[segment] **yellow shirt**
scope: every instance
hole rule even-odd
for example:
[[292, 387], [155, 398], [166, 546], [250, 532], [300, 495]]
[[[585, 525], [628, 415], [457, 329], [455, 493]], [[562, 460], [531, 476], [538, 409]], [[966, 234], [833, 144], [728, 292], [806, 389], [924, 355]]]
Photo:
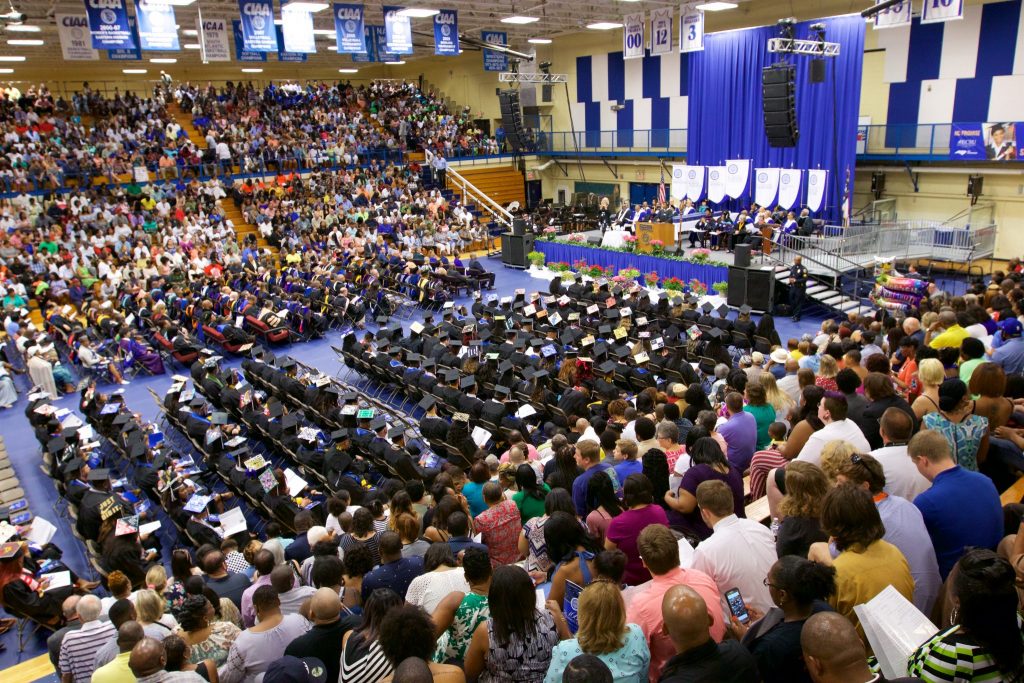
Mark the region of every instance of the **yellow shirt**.
[[134, 683], [136, 679], [128, 664], [131, 652], [126, 652], [120, 654], [112, 661], [94, 671], [91, 679], [92, 683]]
[[794, 360], [799, 361], [800, 359], [804, 357], [804, 354], [799, 351], [794, 349], [794, 350], [790, 351], [790, 355]]
[[964, 339], [970, 336], [966, 329], [957, 324], [955, 324], [940, 334], [936, 336], [930, 341], [929, 346], [936, 349], [952, 347], [959, 348]]
[[909, 601], [913, 600], [914, 583], [907, 561], [897, 547], [883, 540], [877, 540], [861, 553], [850, 550], [843, 551], [833, 562], [836, 572], [836, 591], [830, 601], [833, 608], [854, 623], [863, 638], [863, 632], [853, 606], [866, 603], [891, 584]]

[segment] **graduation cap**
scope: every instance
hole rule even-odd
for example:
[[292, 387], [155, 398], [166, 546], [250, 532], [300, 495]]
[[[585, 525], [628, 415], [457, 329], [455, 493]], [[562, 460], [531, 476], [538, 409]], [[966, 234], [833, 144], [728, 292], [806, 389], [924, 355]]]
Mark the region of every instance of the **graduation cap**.
[[278, 361], [277, 366], [280, 369], [286, 370], [296, 366], [296, 361], [290, 357], [286, 357]]
[[618, 309], [611, 308], [607, 308], [604, 312], [604, 317], [610, 319], [608, 320], [613, 320], [619, 318], [620, 314]]
[[139, 529], [139, 519], [138, 515], [133, 515], [131, 516], [123, 517], [116, 520], [115, 531], [114, 536], [120, 536], [138, 533]]
[[504, 374], [510, 371], [514, 368], [513, 364], [510, 361], [506, 360], [501, 362], [500, 362], [497, 369], [500, 374]]
[[540, 370], [535, 372], [534, 373], [533, 378], [538, 380], [543, 378], [549, 376], [548, 370]]
[[534, 338], [529, 340], [529, 344], [531, 348], [536, 349], [544, 346], [544, 340]]
[[705, 313], [709, 313], [714, 309], [713, 305], [709, 302], [705, 302], [702, 306], [701, 304], [701, 308]]
[[77, 474], [85, 463], [85, 461], [81, 458], [75, 457], [63, 465], [61, 469], [62, 473], [67, 476]]
[[716, 308], [716, 312], [720, 314], [720, 316], [724, 317], [728, 315], [730, 309], [725, 303]]
[[476, 382], [474, 376], [468, 376], [463, 378], [459, 381], [459, 385], [460, 389], [467, 389], [475, 386]]
[[430, 410], [436, 403], [436, 399], [432, 396], [427, 395], [418, 404], [419, 407], [426, 411]]
[[431, 358], [425, 358], [421, 364], [423, 368], [428, 370], [434, 368], [437, 364], [435, 360]]
[[578, 321], [580, 316], [578, 312], [573, 312], [568, 315], [567, 318], [570, 322], [573, 322]]
[[636, 355], [634, 359], [637, 364], [641, 364], [649, 362], [649, 357], [647, 353], [641, 352]]
[[110, 470], [105, 468], [92, 469], [88, 476], [88, 481], [94, 483], [106, 481], [110, 479]]
[[61, 436], [50, 439], [47, 443], [46, 449], [48, 453], [55, 454], [64, 450], [67, 445], [67, 440], [62, 436]]
[[712, 327], [707, 333], [711, 339], [721, 339], [724, 335], [724, 331], [717, 327]]
[[184, 511], [196, 514], [203, 512], [213, 497], [196, 493], [192, 495], [183, 507]]
[[224, 425], [228, 423], [228, 414], [225, 412], [213, 412], [210, 416], [210, 422], [215, 425]]
[[342, 400], [346, 402], [358, 400], [359, 396], [355, 391], [349, 391], [342, 394], [341, 395]]
[[613, 373], [617, 366], [617, 364], [613, 361], [609, 360], [599, 365], [597, 369], [603, 374], [608, 374]]
[[112, 422], [113, 426], [122, 426], [126, 424], [130, 421], [130, 416], [126, 413], [122, 412], [115, 416]]
[[453, 421], [464, 422], [468, 423], [471, 417], [466, 413], [458, 412], [453, 415]]
[[492, 337], [492, 333], [490, 331], [485, 329], [480, 332], [478, 336], [481, 341], [487, 341]]
[[391, 429], [387, 432], [387, 436], [391, 439], [395, 439], [399, 437], [404, 437], [405, 432], [405, 428], [399, 426]]
[[456, 350], [462, 347], [463, 345], [461, 341], [457, 340], [452, 340], [449, 342], [451, 349]]
[[[205, 399], [200, 396], [194, 396], [189, 402], [189, 407], [194, 410], [201, 408], [205, 405]], [[115, 425], [119, 424], [115, 418], [114, 423]]]
[[349, 437], [349, 430], [343, 428], [330, 432], [330, 438], [333, 442], [337, 442], [345, 440]]
[[389, 317], [385, 315], [380, 315], [375, 318], [376, 323], [379, 325], [386, 325], [389, 321]]
[[752, 308], [748, 305], [747, 304], [743, 304], [739, 309], [740, 314], [744, 315], [748, 315], [752, 312]]
[[459, 378], [459, 374], [458, 370], [453, 369], [449, 369], [444, 371], [443, 376], [444, 380], [449, 383], [457, 381]]
[[329, 394], [340, 396], [341, 392], [339, 388], [332, 384], [329, 384], [324, 391]]
[[289, 429], [297, 425], [299, 421], [297, 416], [293, 412], [283, 416], [281, 423], [282, 429]]
[[271, 418], [277, 418], [282, 416], [284, 412], [284, 407], [282, 403], [278, 402], [274, 402], [268, 406], [268, 413]]
[[130, 457], [134, 459], [140, 458], [144, 456], [146, 452], [146, 448], [145, 444], [140, 441], [131, 446], [130, 453]]
[[598, 327], [598, 333], [604, 336], [611, 334], [612, 330], [611, 326], [607, 324], [604, 324]]
[[511, 396], [511, 390], [509, 387], [501, 385], [496, 385], [494, 388], [495, 395], [507, 396]]
[[612, 348], [612, 354], [616, 357], [620, 359], [624, 359], [630, 356], [630, 349], [621, 346]]
[[22, 544], [18, 542], [8, 542], [0, 545], [0, 560], [9, 560], [19, 556], [21, 552]]
[[387, 426], [387, 423], [383, 415], [372, 420], [369, 426], [370, 430], [375, 432], [379, 431]]

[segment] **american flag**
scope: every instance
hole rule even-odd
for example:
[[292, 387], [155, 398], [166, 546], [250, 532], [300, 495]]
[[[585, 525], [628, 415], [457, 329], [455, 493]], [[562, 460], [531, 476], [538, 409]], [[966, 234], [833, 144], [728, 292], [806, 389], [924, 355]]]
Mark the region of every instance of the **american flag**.
[[666, 199], [666, 191], [664, 173], [664, 166], [661, 169], [661, 175], [660, 182], [658, 188], [657, 200], [659, 204], [665, 203]]

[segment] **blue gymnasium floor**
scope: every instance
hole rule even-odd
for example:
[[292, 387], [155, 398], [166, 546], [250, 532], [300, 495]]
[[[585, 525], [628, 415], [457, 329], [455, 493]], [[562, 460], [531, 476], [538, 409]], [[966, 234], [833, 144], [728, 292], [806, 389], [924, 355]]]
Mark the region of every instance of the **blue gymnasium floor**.
[[[53, 542], [64, 550], [64, 560], [71, 569], [86, 577], [93, 577], [82, 546], [71, 534], [68, 519], [55, 515], [56, 491], [49, 477], [39, 469], [42, 454], [24, 415], [25, 402], [23, 397], [13, 408], [0, 412], [0, 429], [11, 460], [34, 514], [52, 522], [58, 527]], [[330, 347], [340, 345], [341, 331], [332, 331], [323, 339], [273, 349], [278, 355], [287, 354], [330, 375], [335, 375], [343, 367]], [[147, 420], [156, 420], [158, 411], [147, 389], [151, 389], [160, 396], [170, 387], [172, 373], [179, 371], [170, 369], [165, 375], [136, 378], [124, 388], [126, 405]], [[498, 258], [487, 259], [486, 266], [496, 273], [496, 294], [512, 295], [515, 289], [548, 291], [548, 281], [533, 278], [523, 271], [504, 268]], [[46, 653], [45, 634], [27, 638], [25, 652], [18, 654], [15, 628], [0, 637], [6, 649], [0, 653], [0, 670]], [[776, 318], [777, 330], [783, 340], [817, 330], [825, 317], [822, 309], [811, 309], [800, 323], [793, 323], [787, 318]], [[166, 527], [160, 531], [166, 560], [174, 544], [173, 529], [169, 535]], [[57, 406], [76, 410], [78, 398], [76, 394], [63, 397], [56, 402]], [[17, 378], [19, 392], [24, 398], [27, 380], [22, 376]], [[226, 368], [240, 365], [241, 358], [224, 358]], [[416, 319], [422, 320], [423, 310], [417, 309], [412, 319], [403, 322], [406, 328]], [[471, 298], [458, 299], [459, 304], [470, 304]], [[109, 391], [116, 387], [108, 386], [100, 389]]]

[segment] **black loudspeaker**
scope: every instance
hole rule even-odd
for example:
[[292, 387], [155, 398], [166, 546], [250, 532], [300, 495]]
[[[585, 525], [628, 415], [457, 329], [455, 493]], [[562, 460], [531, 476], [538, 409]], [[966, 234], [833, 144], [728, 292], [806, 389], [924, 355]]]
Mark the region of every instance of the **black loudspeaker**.
[[983, 176], [973, 175], [969, 177], [967, 190], [967, 194], [972, 197], [977, 197], [982, 195], [983, 185]]
[[515, 235], [521, 236], [526, 234], [526, 221], [522, 219], [513, 219], [512, 224], [512, 234]]
[[824, 83], [826, 79], [826, 65], [824, 59], [812, 59], [810, 63], [810, 83]]
[[734, 266], [746, 268], [750, 266], [751, 258], [751, 244], [736, 244], [734, 251]]
[[795, 100], [795, 67], [790, 64], [778, 64], [762, 69], [762, 98], [765, 129], [770, 146], [775, 147], [794, 147], [799, 136], [796, 119]]
[[501, 234], [502, 260], [504, 265], [511, 267], [525, 269], [528, 265], [527, 254], [533, 251], [534, 243], [534, 237], [532, 234], [522, 235], [516, 235], [509, 232]]
[[747, 269], [746, 303], [752, 308], [761, 311], [770, 311], [774, 300], [774, 289], [775, 281], [774, 272], [770, 270], [754, 269]]
[[871, 179], [871, 189], [873, 193], [880, 194], [885, 191], [885, 184], [886, 176], [884, 172], [873, 172]]
[[728, 277], [727, 304], [732, 307], [738, 308], [746, 302], [747, 290], [747, 269], [742, 267], [734, 266], [730, 266], [728, 272]]
[[523, 149], [526, 136], [523, 127], [523, 119], [519, 90], [501, 90], [498, 94], [502, 121], [502, 125], [505, 131], [505, 138], [514, 152], [518, 152]]

